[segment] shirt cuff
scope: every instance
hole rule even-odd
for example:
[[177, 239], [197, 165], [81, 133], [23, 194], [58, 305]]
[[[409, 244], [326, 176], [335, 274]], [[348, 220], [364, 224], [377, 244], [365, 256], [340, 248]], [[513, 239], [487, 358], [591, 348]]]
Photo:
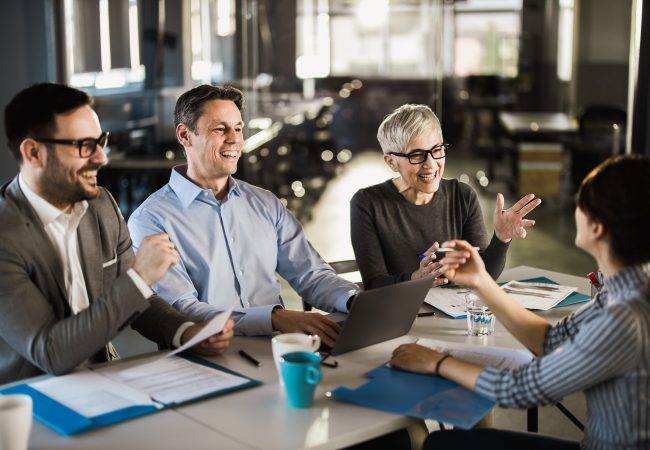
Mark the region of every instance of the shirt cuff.
[[349, 290], [338, 299], [335, 304], [335, 307], [337, 311], [345, 313], [349, 313], [348, 305], [348, 301], [354, 296], [360, 292], [353, 290]]
[[154, 295], [154, 291], [147, 284], [139, 274], [132, 268], [129, 268], [126, 273], [129, 276], [143, 296], [148, 299], [150, 297]]
[[256, 336], [260, 335], [265, 336], [269, 336], [274, 333], [271, 316], [272, 313], [275, 308], [282, 308], [282, 305], [278, 304], [271, 305], [267, 305], [254, 307], [246, 309], [244, 316], [240, 320], [236, 322], [235, 329], [235, 333], [237, 334], [249, 336]]
[[194, 323], [192, 322], [185, 322], [179, 327], [173, 337], [172, 342], [172, 347], [175, 348], [179, 348], [181, 345], [181, 338], [184, 332], [190, 327], [194, 325]]
[[501, 371], [498, 369], [489, 367], [481, 371], [476, 381], [474, 391], [480, 395], [491, 400], [496, 401], [496, 387], [500, 377]]

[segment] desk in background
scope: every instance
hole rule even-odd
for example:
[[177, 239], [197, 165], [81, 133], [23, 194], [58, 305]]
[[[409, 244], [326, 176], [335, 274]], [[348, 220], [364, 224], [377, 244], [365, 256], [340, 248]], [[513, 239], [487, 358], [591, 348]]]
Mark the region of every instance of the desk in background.
[[[416, 423], [413, 419], [333, 401], [327, 398], [326, 393], [339, 386], [355, 387], [367, 381], [362, 374], [388, 360], [394, 348], [403, 343], [412, 342], [421, 337], [451, 341], [515, 348], [523, 348], [498, 322], [495, 333], [488, 337], [466, 336], [466, 321], [435, 317], [417, 318], [409, 335], [335, 357], [339, 364], [337, 369], [322, 367], [323, 378], [317, 390], [313, 407], [308, 409], [294, 409], [287, 406], [273, 363], [269, 338], [235, 337], [225, 356], [211, 359], [222, 365], [263, 382], [262, 386], [165, 411], [111, 427], [68, 438], [57, 435], [54, 431], [35, 421], [30, 440], [30, 448], [49, 449], [59, 448], [74, 449], [100, 449], [131, 448], [159, 450], [184, 448], [243, 449], [330, 449], [346, 447]], [[586, 278], [523, 266], [507, 270], [500, 276], [500, 281], [545, 276], [561, 284], [576, 286], [581, 293], [589, 294], [590, 288]], [[576, 308], [566, 307], [539, 313], [553, 324]], [[262, 362], [261, 367], [254, 367], [236, 353], [242, 348]]]
[[567, 138], [578, 131], [578, 124], [575, 118], [563, 113], [527, 112], [501, 112], [498, 117], [504, 129], [510, 138], [514, 141], [516, 148], [513, 155], [512, 169], [516, 189], [521, 196], [533, 192], [540, 197], [558, 197], [562, 194], [563, 176], [567, 172], [565, 160], [564, 143]]

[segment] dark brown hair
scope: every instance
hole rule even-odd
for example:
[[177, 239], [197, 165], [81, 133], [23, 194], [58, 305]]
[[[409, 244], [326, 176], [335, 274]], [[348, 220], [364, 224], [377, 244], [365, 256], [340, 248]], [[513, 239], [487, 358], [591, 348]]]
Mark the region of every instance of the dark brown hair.
[[[582, 182], [578, 191], [576, 201], [577, 205], [590, 219], [603, 225], [610, 244], [611, 257], [625, 266], [637, 265], [650, 261], [650, 191], [650, 158], [637, 155], [623, 155], [609, 158], [591, 171]], [[650, 279], [646, 290], [650, 296]]]
[[51, 83], [38, 83], [18, 92], [5, 108], [5, 129], [9, 150], [19, 164], [23, 163], [20, 151], [20, 145], [25, 138], [49, 138], [56, 132], [55, 123], [55, 115], [64, 113], [86, 105], [92, 105], [92, 98], [84, 92], [66, 85]]
[[203, 112], [203, 105], [207, 102], [213, 100], [232, 100], [241, 112], [244, 106], [244, 100], [243, 93], [238, 89], [231, 86], [213, 86], [204, 84], [190, 90], [182, 94], [178, 99], [175, 107], [174, 116], [174, 126], [176, 127], [183, 122], [192, 132], [195, 132], [197, 122]]

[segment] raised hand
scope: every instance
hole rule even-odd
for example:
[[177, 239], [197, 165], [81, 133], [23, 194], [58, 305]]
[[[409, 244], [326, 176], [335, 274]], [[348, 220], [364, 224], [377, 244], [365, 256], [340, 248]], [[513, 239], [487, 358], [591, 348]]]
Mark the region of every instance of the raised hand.
[[159, 233], [147, 237], [143, 239], [134, 261], [133, 268], [149, 286], [161, 279], [170, 267], [179, 263], [179, 256], [174, 245], [165, 233]]
[[535, 199], [535, 194], [529, 194], [523, 197], [510, 208], [505, 210], [505, 201], [503, 196], [500, 192], [497, 196], [493, 219], [496, 237], [505, 243], [516, 237], [526, 238], [527, 233], [526, 229], [535, 225], [535, 220], [529, 219], [525, 219], [525, 216], [537, 207], [541, 203], [541, 199]]
[[456, 283], [467, 287], [474, 288], [480, 284], [482, 280], [486, 276], [491, 279], [485, 268], [484, 263], [477, 250], [473, 248], [471, 244], [466, 241], [458, 240], [444, 242], [442, 247], [449, 247], [457, 250], [448, 252], [441, 261], [445, 276], [450, 280]]

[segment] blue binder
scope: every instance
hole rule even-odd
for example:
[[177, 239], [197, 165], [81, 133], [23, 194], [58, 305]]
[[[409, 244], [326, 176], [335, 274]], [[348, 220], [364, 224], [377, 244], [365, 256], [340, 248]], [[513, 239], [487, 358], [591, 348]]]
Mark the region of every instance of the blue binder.
[[383, 365], [365, 374], [372, 380], [355, 389], [340, 387], [331, 392], [333, 399], [387, 412], [422, 419], [432, 419], [464, 429], [470, 429], [495, 406], [495, 402], [480, 396], [462, 387], [456, 383], [439, 377], [412, 373], [395, 369]]
[[[0, 394], [27, 394], [33, 399], [33, 413], [35, 418], [64, 436], [69, 436], [104, 427], [146, 415], [168, 408], [180, 405], [176, 403], [165, 404], [157, 401], [157, 406], [149, 405], [136, 405], [112, 411], [108, 413], [92, 417], [86, 417], [26, 384], [21, 384], [0, 391]], [[193, 355], [185, 354], [177, 355], [194, 363], [203, 365], [234, 375], [247, 379], [248, 382], [231, 388], [218, 390], [182, 403], [184, 404], [260, 385], [260, 381], [252, 379], [241, 374]]]

